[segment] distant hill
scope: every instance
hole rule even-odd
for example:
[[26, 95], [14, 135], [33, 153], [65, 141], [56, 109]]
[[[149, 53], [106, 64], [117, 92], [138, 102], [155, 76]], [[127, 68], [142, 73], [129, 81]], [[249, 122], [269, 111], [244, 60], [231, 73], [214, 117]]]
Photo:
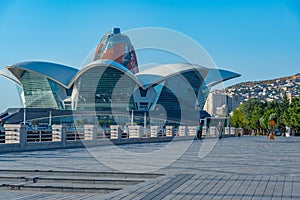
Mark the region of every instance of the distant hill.
[[227, 95], [232, 96], [239, 96], [240, 101], [242, 102], [250, 100], [258, 100], [270, 102], [271, 101], [281, 101], [284, 96], [286, 96], [291, 99], [292, 98], [300, 95], [300, 73], [294, 74], [296, 75], [282, 77], [269, 80], [255, 81], [244, 82], [233, 85], [225, 89]]
[[296, 74], [291, 76], [287, 76], [273, 79], [268, 80], [254, 81], [243, 82], [227, 87], [227, 89], [238, 88], [242, 86], [253, 87], [256, 85], [269, 85], [273, 83], [273, 84], [277, 84], [277, 85], [281, 83], [281, 82], [285, 82], [289, 80], [295, 82], [300, 82], [300, 73], [298, 73]]

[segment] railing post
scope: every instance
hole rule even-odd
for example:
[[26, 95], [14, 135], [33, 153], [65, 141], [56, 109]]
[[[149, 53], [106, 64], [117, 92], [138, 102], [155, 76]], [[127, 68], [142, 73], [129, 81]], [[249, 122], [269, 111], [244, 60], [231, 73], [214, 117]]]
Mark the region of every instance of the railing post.
[[187, 136], [188, 135], [187, 131], [187, 127], [185, 126], [179, 126], [178, 131], [178, 135], [181, 136]]
[[93, 125], [84, 125], [84, 140], [91, 140], [96, 141], [97, 139], [97, 126]]
[[67, 127], [63, 125], [52, 125], [52, 141], [57, 141], [61, 142], [62, 147], [65, 147], [66, 146], [67, 134]]
[[174, 133], [173, 132], [173, 126], [166, 126], [166, 137], [173, 137]]
[[202, 135], [204, 136], [208, 136], [208, 127], [207, 126], [203, 126], [202, 129]]
[[235, 136], [236, 129], [234, 128], [236, 127], [230, 127], [230, 135], [231, 135]]
[[14, 124], [6, 124], [5, 126], [4, 124], [5, 132], [5, 143], [19, 143], [21, 148], [25, 148], [27, 143], [27, 127], [26, 125]]
[[61, 130], [61, 142], [63, 147], [67, 146], [66, 145], [67, 137], [67, 127], [64, 125], [62, 125]]
[[230, 135], [230, 127], [225, 127], [225, 135]]
[[159, 126], [150, 126], [150, 137], [158, 137], [159, 135]]
[[239, 137], [243, 135], [243, 129], [241, 128], [236, 128], [235, 132], [235, 136], [238, 136]]
[[19, 143], [20, 141], [20, 145], [21, 149], [24, 149], [27, 145], [27, 126], [25, 125], [21, 125], [19, 131], [20, 129], [19, 135], [20, 133], [19, 137], [20, 139]]
[[196, 126], [188, 126], [188, 136], [196, 136], [197, 132], [197, 130]]
[[129, 126], [129, 138], [141, 138], [141, 127], [139, 126]]
[[111, 135], [110, 139], [116, 139], [121, 140], [122, 136], [122, 132], [120, 126], [118, 125], [111, 125], [110, 128], [110, 137]]

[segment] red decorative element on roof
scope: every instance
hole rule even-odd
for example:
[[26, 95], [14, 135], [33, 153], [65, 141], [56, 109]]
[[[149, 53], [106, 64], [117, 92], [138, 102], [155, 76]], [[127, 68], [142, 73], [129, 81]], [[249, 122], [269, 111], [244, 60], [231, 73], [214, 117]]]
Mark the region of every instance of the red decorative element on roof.
[[97, 47], [94, 57], [94, 61], [100, 59], [105, 59], [112, 60], [121, 64], [128, 69], [134, 74], [139, 72], [138, 64], [136, 54], [134, 49], [128, 36], [125, 35], [120, 33], [120, 31], [115, 31], [115, 27], [113, 32], [106, 33], [102, 38], [100, 42]]

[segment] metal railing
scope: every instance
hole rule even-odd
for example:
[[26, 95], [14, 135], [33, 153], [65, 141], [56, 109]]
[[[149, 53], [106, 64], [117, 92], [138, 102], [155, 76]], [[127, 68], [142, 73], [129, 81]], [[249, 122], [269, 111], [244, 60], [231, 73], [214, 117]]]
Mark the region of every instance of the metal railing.
[[0, 132], [0, 143], [5, 143], [5, 132]]
[[85, 138], [85, 130], [83, 129], [67, 129], [66, 136], [66, 140], [69, 141], [84, 140]]
[[[30, 148], [34, 148], [34, 144], [39, 143], [47, 142], [47, 146], [51, 147], [52, 144], [55, 148], [63, 148], [74, 145], [72, 142], [78, 141], [87, 142], [94, 142], [93, 145], [100, 141], [117, 141], [120, 143], [130, 142], [130, 140], [138, 141], [140, 139], [145, 142], [148, 141], [169, 141], [173, 138], [195, 137], [197, 133], [197, 129], [196, 126], [178, 126], [180, 127], [167, 126], [164, 128], [157, 126], [144, 127], [135, 125], [126, 127], [115, 125], [110, 126], [110, 128], [103, 128], [92, 125], [86, 125], [82, 128], [73, 128], [62, 125], [53, 125], [51, 129], [39, 130], [29, 129], [28, 131], [26, 125], [15, 124], [17, 125], [7, 125], [5, 128], [5, 133], [1, 132], [0, 137], [0, 152], [5, 150], [5, 144], [17, 144], [16, 149], [26, 149], [30, 143]], [[217, 127], [203, 127], [202, 135], [206, 137], [238, 136], [243, 135], [243, 129], [239, 129], [230, 127], [226, 127], [221, 129]]]
[[28, 130], [27, 133], [27, 142], [47, 142], [52, 141], [52, 131], [51, 129], [49, 130]]

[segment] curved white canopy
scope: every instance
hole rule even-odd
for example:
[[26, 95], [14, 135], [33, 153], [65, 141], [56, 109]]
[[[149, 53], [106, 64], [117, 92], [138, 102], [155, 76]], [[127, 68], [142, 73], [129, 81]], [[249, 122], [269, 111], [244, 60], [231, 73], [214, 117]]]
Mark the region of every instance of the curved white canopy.
[[39, 74], [52, 80], [65, 87], [67, 87], [69, 83], [71, 80], [79, 70], [71, 67], [59, 64], [47, 62], [39, 61], [32, 61], [28, 62], [22, 62], [7, 66], [6, 68], [20, 81], [21, 83], [20, 79], [24, 71], [28, 71]]
[[1, 75], [15, 82], [20, 85], [22, 84], [20, 79], [24, 71], [29, 71], [40, 75], [50, 79], [66, 88], [70, 88], [78, 78], [88, 70], [94, 67], [112, 67], [121, 71], [125, 74], [132, 78], [139, 86], [145, 89], [150, 87], [155, 84], [162, 82], [171, 77], [185, 72], [198, 73], [204, 80], [207, 86], [211, 87], [219, 83], [230, 79], [235, 78], [240, 76], [240, 74], [225, 70], [208, 68], [201, 66], [193, 64], [185, 63], [173, 63], [169, 64], [161, 65], [144, 70], [138, 73], [134, 74], [124, 66], [116, 62], [109, 60], [100, 59], [90, 63], [80, 70], [67, 66], [59, 64], [47, 62], [38, 61], [22, 62], [7, 66], [6, 69], [0, 70], [0, 75]]

